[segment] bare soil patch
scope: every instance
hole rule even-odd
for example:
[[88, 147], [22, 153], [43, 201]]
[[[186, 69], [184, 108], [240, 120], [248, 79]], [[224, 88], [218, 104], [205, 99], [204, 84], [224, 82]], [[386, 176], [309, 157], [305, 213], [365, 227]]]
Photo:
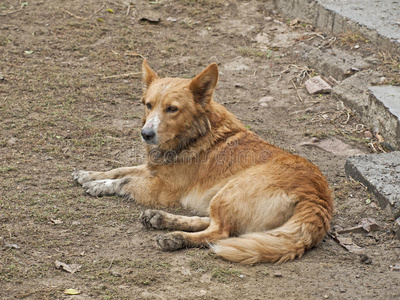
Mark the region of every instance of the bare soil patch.
[[[113, 2], [44, 0], [23, 2], [0, 2], [0, 295], [2, 299], [170, 299], [391, 299], [399, 297], [399, 273], [389, 269], [400, 260], [400, 244], [391, 231], [391, 218], [377, 206], [363, 186], [347, 179], [344, 172], [345, 155], [336, 154], [314, 147], [299, 145], [312, 138], [333, 137], [361, 152], [371, 153], [364, 131], [355, 114], [329, 95], [308, 95], [303, 81], [316, 72], [308, 69], [296, 51], [299, 41], [322, 47], [337, 46], [352, 52], [349, 42], [326, 43], [330, 36], [319, 37], [307, 24], [291, 23], [272, 12], [269, 2], [255, 1], [214, 1], [202, 0]], [[84, 194], [81, 188], [74, 184], [70, 176], [74, 168], [100, 170], [142, 163], [144, 154], [139, 136], [142, 116], [140, 71], [143, 57], [163, 76], [193, 77], [211, 62], [218, 62], [220, 69], [220, 79], [214, 100], [223, 104], [261, 137], [283, 148], [306, 157], [319, 166], [328, 179], [335, 194], [336, 209], [332, 225], [344, 228], [358, 225], [363, 218], [374, 218], [381, 228], [371, 233], [350, 233], [345, 235], [362, 248], [367, 257], [349, 252], [328, 236], [318, 247], [308, 252], [300, 259], [281, 265], [262, 264], [245, 266], [223, 261], [204, 249], [191, 249], [170, 253], [159, 251], [154, 241], [159, 232], [144, 230], [137, 220], [143, 208], [131, 201], [115, 197], [92, 198]], [[81, 265], [80, 270], [72, 274], [54, 266], [56, 261]], [[63, 292], [71, 288], [80, 291], [78, 296], [67, 295]], [[365, 46], [362, 55], [370, 56], [375, 53]], [[384, 68], [376, 61], [375, 68]]]

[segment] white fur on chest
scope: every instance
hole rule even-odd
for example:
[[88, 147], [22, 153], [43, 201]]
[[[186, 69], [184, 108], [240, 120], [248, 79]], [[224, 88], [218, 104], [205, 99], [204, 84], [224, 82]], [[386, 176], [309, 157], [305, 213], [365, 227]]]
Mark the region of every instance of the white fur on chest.
[[205, 201], [203, 194], [202, 194], [197, 191], [192, 191], [187, 194], [181, 198], [181, 203], [183, 207], [192, 210], [201, 216], [208, 216], [209, 214], [209, 207], [210, 201]]
[[181, 203], [183, 207], [194, 211], [200, 216], [209, 216], [209, 208], [211, 200], [220, 189], [219, 185], [212, 188], [202, 192], [197, 189], [192, 190], [181, 198]]

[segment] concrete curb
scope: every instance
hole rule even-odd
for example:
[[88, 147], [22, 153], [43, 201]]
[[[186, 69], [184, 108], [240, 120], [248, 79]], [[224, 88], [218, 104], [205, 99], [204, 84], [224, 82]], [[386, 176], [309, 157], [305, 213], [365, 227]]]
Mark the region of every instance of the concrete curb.
[[398, 23], [400, 20], [400, 10], [399, 5], [396, 1], [384, 0], [380, 1], [370, 0], [359, 1], [353, 0], [340, 1], [326, 0], [274, 0], [274, 5], [276, 9], [286, 16], [294, 18], [298, 18], [308, 22], [319, 28], [335, 33], [340, 33], [350, 31], [358, 31], [365, 37], [381, 48], [393, 54], [400, 53], [400, 27]]
[[365, 120], [374, 127], [374, 131], [379, 131], [384, 133], [386, 139], [395, 149], [400, 149], [400, 86], [374, 86], [369, 88], [370, 93], [369, 98], [369, 111], [373, 113], [365, 116]]
[[347, 175], [364, 184], [368, 189], [375, 196], [378, 201], [378, 203], [384, 210], [393, 215], [396, 219], [393, 225], [393, 229], [398, 238], [400, 238], [400, 151], [396, 151], [394, 152], [351, 157], [346, 161], [345, 170]]
[[394, 151], [394, 152], [351, 157], [346, 161], [345, 168], [347, 174], [353, 178], [367, 186], [368, 190], [375, 195], [381, 207], [393, 215], [395, 218], [400, 217], [400, 151]]

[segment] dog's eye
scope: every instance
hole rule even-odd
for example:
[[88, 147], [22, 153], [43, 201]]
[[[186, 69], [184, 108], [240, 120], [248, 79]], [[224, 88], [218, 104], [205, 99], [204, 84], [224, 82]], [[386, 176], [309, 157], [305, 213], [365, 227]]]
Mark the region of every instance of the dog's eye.
[[175, 106], [170, 106], [167, 108], [167, 112], [174, 112], [178, 111], [178, 108]]
[[146, 105], [147, 109], [151, 110], [152, 108], [152, 107], [151, 103], [147, 103]]

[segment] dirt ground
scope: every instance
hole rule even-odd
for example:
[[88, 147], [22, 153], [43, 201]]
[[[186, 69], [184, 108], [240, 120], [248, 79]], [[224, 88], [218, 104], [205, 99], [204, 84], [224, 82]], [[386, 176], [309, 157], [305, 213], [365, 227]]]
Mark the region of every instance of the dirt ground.
[[[364, 128], [354, 113], [328, 94], [310, 96], [304, 88], [304, 79], [317, 74], [298, 59], [297, 45], [301, 42], [321, 47], [340, 47], [350, 51], [355, 42], [365, 49], [368, 42], [353, 34], [335, 39], [307, 25], [282, 18], [271, 10], [272, 4], [267, 1], [171, 0], [119, 2], [41, 0], [24, 2], [13, 0], [0, 3], [0, 299], [330, 299], [396, 299], [400, 297], [399, 272], [389, 270], [390, 266], [400, 262], [400, 243], [391, 231], [392, 218], [375, 204], [375, 199], [361, 185], [346, 178], [344, 171], [346, 156], [301, 144], [313, 137], [320, 139], [334, 137], [360, 152], [371, 152]], [[92, 198], [70, 179], [73, 169], [104, 170], [143, 163], [144, 154], [139, 136], [142, 116], [140, 71], [143, 56], [161, 76], [193, 77], [210, 63], [218, 62], [220, 70], [220, 79], [214, 100], [222, 103], [254, 131], [268, 141], [307, 158], [317, 164], [327, 176], [335, 195], [335, 212], [332, 226], [345, 228], [358, 225], [363, 218], [374, 218], [381, 227], [377, 232], [344, 234], [362, 249], [364, 255], [348, 252], [329, 236], [316, 248], [309, 251], [300, 259], [282, 265], [268, 264], [245, 266], [221, 260], [206, 249], [188, 249], [172, 253], [162, 252], [156, 247], [155, 238], [160, 232], [145, 230], [137, 220], [144, 208], [129, 200], [116, 197]], [[55, 261], [80, 265], [80, 270], [72, 274], [55, 267]], [[65, 289], [76, 289], [80, 295], [66, 295]], [[369, 49], [363, 55], [374, 56], [373, 50]]]

